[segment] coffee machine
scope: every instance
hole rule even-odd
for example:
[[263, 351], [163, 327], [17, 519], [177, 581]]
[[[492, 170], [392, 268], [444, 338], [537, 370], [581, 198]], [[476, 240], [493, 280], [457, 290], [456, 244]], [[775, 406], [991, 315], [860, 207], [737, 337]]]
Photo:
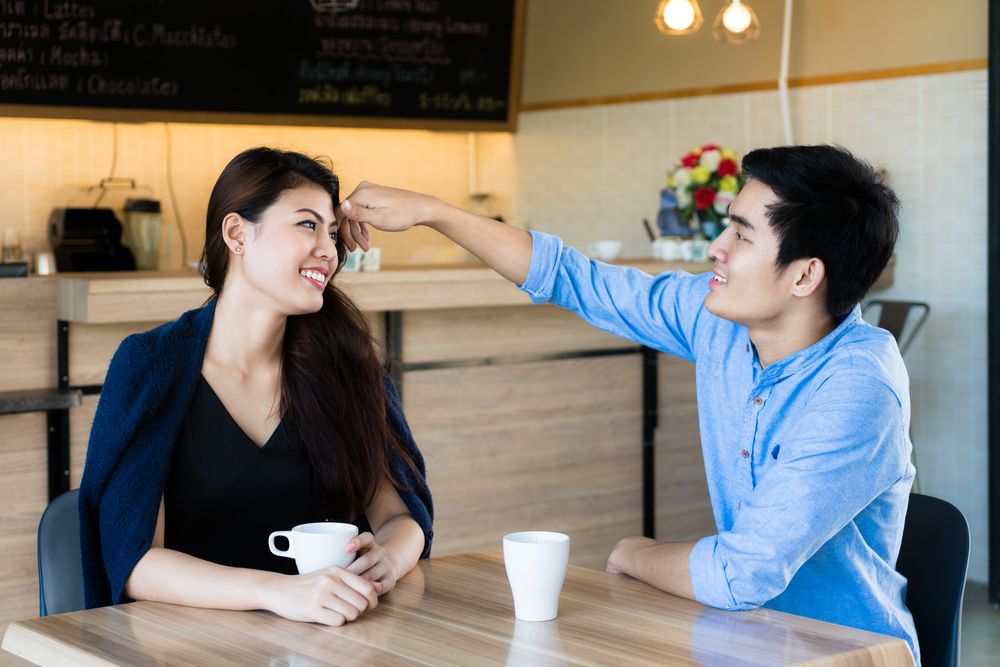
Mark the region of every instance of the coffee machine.
[[121, 271], [137, 269], [132, 252], [121, 243], [123, 226], [111, 208], [57, 208], [52, 211], [49, 222], [49, 240], [54, 253], [57, 272]]

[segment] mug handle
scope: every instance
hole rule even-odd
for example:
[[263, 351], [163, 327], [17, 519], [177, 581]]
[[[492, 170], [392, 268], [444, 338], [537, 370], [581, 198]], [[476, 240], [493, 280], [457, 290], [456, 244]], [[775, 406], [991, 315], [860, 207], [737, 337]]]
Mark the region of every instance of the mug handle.
[[[270, 534], [269, 539], [269, 547], [273, 555], [293, 558], [295, 557], [293, 548], [292, 531], [275, 531]], [[285, 537], [289, 543], [288, 549], [283, 551], [278, 549], [275, 544], [275, 537]]]

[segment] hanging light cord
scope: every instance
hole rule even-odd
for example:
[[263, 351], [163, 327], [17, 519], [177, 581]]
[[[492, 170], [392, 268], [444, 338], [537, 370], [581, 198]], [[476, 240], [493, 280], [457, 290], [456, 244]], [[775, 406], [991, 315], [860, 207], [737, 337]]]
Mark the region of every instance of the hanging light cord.
[[173, 180], [172, 157], [172, 138], [169, 123], [164, 122], [164, 127], [166, 138], [166, 173], [168, 190], [175, 220], [177, 226], [181, 247], [182, 268], [187, 268], [187, 239], [181, 219], [181, 214], [177, 202]]
[[794, 144], [791, 121], [788, 86], [788, 73], [793, 0], [785, 0], [783, 23], [781, 58], [780, 70], [778, 82], [784, 140], [786, 145]]

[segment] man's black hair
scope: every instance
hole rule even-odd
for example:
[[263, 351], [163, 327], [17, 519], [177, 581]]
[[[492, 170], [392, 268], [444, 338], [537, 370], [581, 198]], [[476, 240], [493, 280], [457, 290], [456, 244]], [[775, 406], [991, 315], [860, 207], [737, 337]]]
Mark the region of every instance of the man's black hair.
[[891, 256], [898, 236], [898, 199], [872, 166], [860, 160], [841, 146], [818, 145], [814, 146], [789, 146], [758, 149], [750, 152], [741, 160], [744, 174], [766, 185], [776, 194], [778, 201], [768, 207], [769, 223], [780, 241], [776, 264], [779, 271], [798, 259], [816, 257], [823, 261], [826, 269], [827, 309], [834, 318], [844, 316], [860, 301], [883, 271]]

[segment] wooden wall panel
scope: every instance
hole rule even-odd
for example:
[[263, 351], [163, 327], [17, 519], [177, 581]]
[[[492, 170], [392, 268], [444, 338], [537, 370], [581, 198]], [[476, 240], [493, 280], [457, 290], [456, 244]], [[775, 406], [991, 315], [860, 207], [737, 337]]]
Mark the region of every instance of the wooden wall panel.
[[3, 279], [0, 283], [0, 392], [47, 388], [55, 386], [56, 342], [55, 292], [56, 281], [48, 276], [19, 279]]
[[153, 323], [132, 323], [99, 325], [83, 324], [69, 324], [70, 382], [73, 386], [103, 384], [109, 363], [122, 340], [130, 334], [149, 330], [157, 325]]
[[641, 358], [637, 355], [612, 357], [408, 372], [403, 378], [404, 404], [417, 442], [427, 459], [429, 481], [436, 505], [435, 554], [442, 554], [497, 547], [506, 532], [537, 529], [567, 532], [572, 536], [571, 563], [602, 569], [609, 551], [620, 537], [641, 533]]
[[[37, 524], [47, 502], [46, 450], [45, 445], [46, 421], [44, 413], [0, 415], [0, 430], [5, 435], [0, 442], [0, 549], [0, 632], [4, 632], [9, 621], [37, 615], [38, 605], [36, 544]], [[11, 660], [0, 664], [26, 664]], [[40, 447], [36, 444], [39, 440], [44, 444]]]
[[82, 400], [82, 405], [72, 410], [70, 414], [70, 487], [75, 488], [79, 487], [83, 472], [90, 432], [99, 399], [99, 395], [85, 395]]
[[528, 306], [422, 311], [409, 311], [404, 314], [404, 341], [403, 360], [408, 363], [448, 360], [456, 360], [515, 355], [535, 355], [595, 349], [635, 347], [635, 343], [604, 332], [585, 323], [572, 313], [552, 306]]
[[378, 349], [379, 358], [383, 360], [384, 364], [386, 349], [385, 316], [384, 312], [364, 312], [365, 315], [371, 328], [371, 332]]
[[695, 369], [692, 363], [670, 356], [660, 354], [658, 369], [659, 407], [659, 424], [655, 439], [656, 497], [656, 538], [665, 541], [683, 541], [697, 539], [716, 532], [708, 491], [700, 442], [695, 386]]

